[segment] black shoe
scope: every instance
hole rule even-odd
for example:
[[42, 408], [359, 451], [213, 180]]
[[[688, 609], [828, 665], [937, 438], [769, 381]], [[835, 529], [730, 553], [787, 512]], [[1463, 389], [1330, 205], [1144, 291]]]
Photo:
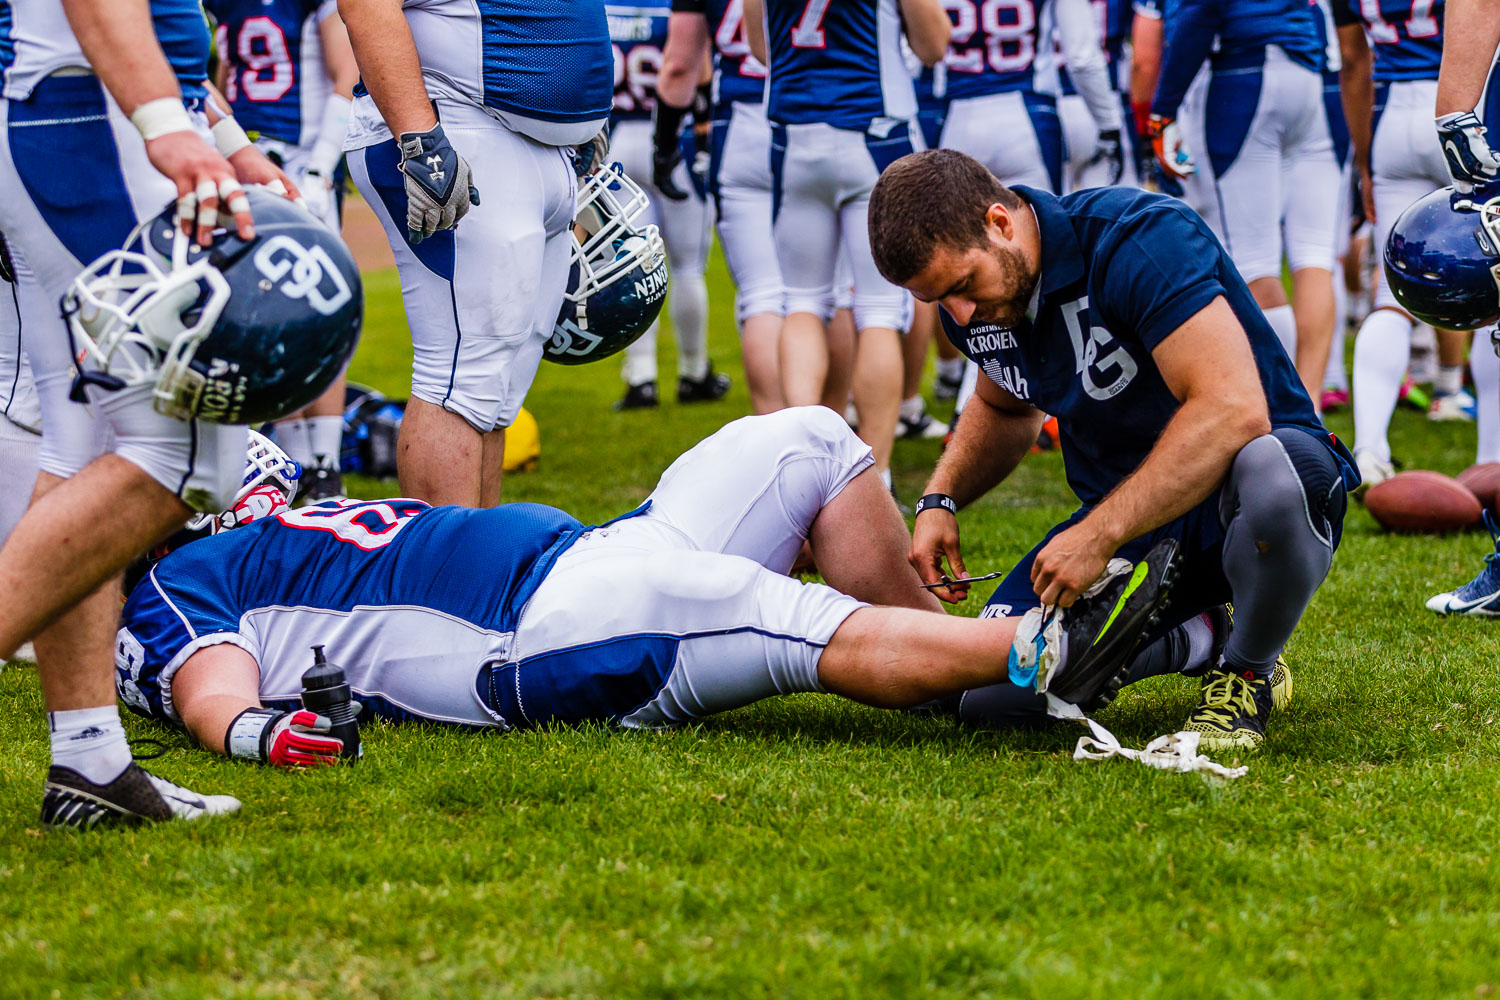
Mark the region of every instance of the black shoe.
[[719, 400], [726, 395], [733, 382], [728, 375], [715, 372], [711, 364], [704, 376], [698, 380], [679, 376], [677, 394], [678, 403], [706, 402]]
[[41, 811], [42, 825], [52, 829], [88, 829], [115, 825], [132, 826], [148, 822], [197, 819], [204, 816], [234, 813], [240, 808], [240, 802], [233, 797], [200, 795], [148, 772], [132, 762], [119, 776], [106, 785], [96, 785], [73, 769], [54, 765], [48, 771]]
[[915, 420], [901, 416], [898, 423], [897, 436], [903, 439], [936, 439], [946, 437], [948, 430], [946, 424], [934, 418], [924, 410]]
[[1284, 686], [1286, 700], [1290, 699], [1289, 671], [1278, 661], [1281, 677], [1275, 672], [1266, 677], [1219, 668], [1210, 671], [1204, 676], [1199, 703], [1182, 729], [1201, 734], [1199, 746], [1203, 750], [1216, 753], [1257, 751], [1263, 747], [1267, 723], [1276, 703], [1278, 681]]
[[1108, 705], [1128, 678], [1130, 662], [1145, 633], [1156, 624], [1177, 576], [1177, 542], [1169, 538], [1158, 543], [1135, 567], [1116, 573], [1090, 594], [1079, 597], [1071, 607], [1060, 609], [1054, 618], [1060, 629], [1045, 628], [1037, 640], [1051, 645], [1060, 636], [1060, 662], [1051, 672], [1046, 691], [1090, 714]]
[[636, 385], [630, 385], [622, 398], [613, 404], [612, 408], [617, 411], [652, 408], [657, 408], [659, 404], [657, 384], [654, 380]]
[[298, 489], [295, 505], [302, 506], [329, 500], [341, 500], [346, 498], [341, 470], [328, 465], [315, 464], [303, 468], [302, 474], [298, 482]]
[[955, 378], [949, 378], [939, 373], [934, 383], [933, 392], [934, 398], [941, 401], [955, 400], [958, 396], [962, 386], [962, 376]]

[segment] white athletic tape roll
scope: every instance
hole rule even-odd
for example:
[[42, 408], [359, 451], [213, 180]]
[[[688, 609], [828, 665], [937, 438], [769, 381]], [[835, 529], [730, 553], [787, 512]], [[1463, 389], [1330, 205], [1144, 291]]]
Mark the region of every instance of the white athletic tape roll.
[[141, 104], [130, 114], [130, 120], [147, 142], [173, 132], [194, 131], [193, 122], [179, 97], [161, 97]]
[[211, 130], [218, 152], [227, 159], [252, 144], [246, 133], [237, 123], [233, 117], [224, 117], [213, 125]]

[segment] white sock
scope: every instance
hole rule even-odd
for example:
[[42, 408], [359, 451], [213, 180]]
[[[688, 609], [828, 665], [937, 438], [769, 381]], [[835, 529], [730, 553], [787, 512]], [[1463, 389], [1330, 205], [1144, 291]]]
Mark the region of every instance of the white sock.
[[133, 760], [115, 704], [101, 707], [48, 713], [52, 764], [70, 768], [97, 785], [107, 784], [119, 776]]
[[1355, 433], [1355, 450], [1369, 449], [1382, 461], [1390, 461], [1390, 450], [1387, 435], [1389, 424], [1410, 359], [1412, 321], [1394, 309], [1380, 309], [1371, 313], [1362, 324], [1356, 339], [1353, 370], [1353, 402]]
[[343, 432], [343, 418], [339, 416], [320, 416], [309, 418], [305, 421], [308, 427], [312, 453], [316, 463], [335, 469], [339, 469]]
[[1297, 341], [1295, 315], [1290, 305], [1262, 309], [1263, 313], [1289, 357], [1295, 361]]
[[623, 355], [622, 376], [627, 385], [636, 386], [657, 380], [656, 344], [660, 328], [659, 318], [636, 340], [624, 349]]
[[1335, 323], [1328, 362], [1323, 382], [1323, 388], [1348, 391], [1348, 381], [1345, 365], [1345, 344], [1348, 308], [1348, 294], [1341, 279], [1334, 282], [1335, 292]]
[[1470, 354], [1469, 364], [1474, 381], [1478, 438], [1476, 463], [1500, 462], [1500, 358], [1495, 352], [1490, 329], [1476, 331]]
[[879, 473], [881, 479], [888, 491], [892, 486], [892, 477], [890, 469], [886, 468]]
[[900, 408], [900, 417], [904, 420], [914, 422], [919, 420], [924, 412], [924, 401], [920, 394], [901, 401]]
[[1449, 366], [1440, 364], [1437, 369], [1434, 388], [1437, 395], [1449, 395], [1462, 390], [1464, 369], [1463, 365]]
[[961, 356], [953, 359], [938, 359], [936, 363], [936, 369], [939, 376], [946, 381], [953, 382], [961, 380], [963, 373], [965, 359]]
[[304, 466], [310, 466], [313, 462], [312, 442], [306, 420], [300, 417], [291, 417], [275, 423], [275, 440], [292, 460]]
[[680, 377], [696, 380], [706, 377], [709, 365], [707, 350], [707, 329], [708, 295], [704, 275], [678, 272], [673, 274], [668, 307], [678, 346], [678, 371]]
[[1205, 612], [1184, 623], [1183, 628], [1188, 641], [1188, 650], [1185, 663], [1183, 668], [1184, 672], [1192, 672], [1202, 667], [1206, 662], [1213, 648], [1214, 636], [1209, 617]]

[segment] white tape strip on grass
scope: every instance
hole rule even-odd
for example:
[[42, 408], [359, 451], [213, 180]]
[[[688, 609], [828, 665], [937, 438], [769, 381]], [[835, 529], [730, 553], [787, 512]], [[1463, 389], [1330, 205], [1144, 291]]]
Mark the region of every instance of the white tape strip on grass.
[[1074, 751], [1074, 761], [1099, 761], [1117, 757], [1134, 761], [1151, 768], [1184, 773], [1200, 772], [1226, 779], [1237, 779], [1248, 773], [1248, 766], [1228, 768], [1197, 752], [1201, 733], [1183, 731], [1161, 736], [1153, 740], [1140, 750], [1124, 747], [1110, 731], [1085, 715], [1078, 707], [1047, 694], [1048, 714], [1059, 719], [1081, 722], [1088, 727], [1093, 736], [1080, 737]]

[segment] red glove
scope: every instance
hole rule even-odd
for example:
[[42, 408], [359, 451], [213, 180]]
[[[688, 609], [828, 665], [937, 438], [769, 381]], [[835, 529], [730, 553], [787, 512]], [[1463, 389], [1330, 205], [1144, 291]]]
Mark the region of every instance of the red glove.
[[304, 767], [338, 764], [343, 746], [341, 739], [327, 735], [333, 723], [325, 717], [304, 709], [293, 712], [279, 712], [262, 708], [252, 708], [240, 713], [230, 725], [225, 738], [226, 749], [230, 756], [283, 767]]

